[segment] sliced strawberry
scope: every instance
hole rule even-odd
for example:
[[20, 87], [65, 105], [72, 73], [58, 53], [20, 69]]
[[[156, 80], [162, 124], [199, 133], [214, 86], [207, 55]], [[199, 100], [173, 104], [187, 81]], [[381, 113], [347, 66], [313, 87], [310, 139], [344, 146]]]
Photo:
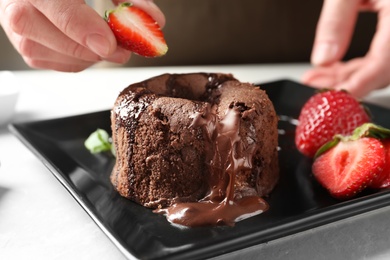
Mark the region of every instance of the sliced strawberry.
[[356, 127], [357, 127], [371, 120], [366, 110], [355, 98], [345, 91], [335, 90], [326, 90], [318, 93], [314, 95], [306, 102], [302, 108], [298, 119], [298, 123], [295, 134], [295, 143], [298, 150], [303, 154], [309, 157], [313, 157], [318, 149], [327, 142], [331, 140], [335, 134], [350, 135]]
[[105, 19], [113, 32], [120, 46], [144, 57], [158, 57], [166, 54], [168, 48], [160, 27], [154, 19], [146, 12], [134, 6], [130, 3], [123, 3], [115, 9], [111, 11], [107, 11], [105, 15]]
[[313, 174], [320, 184], [328, 190], [332, 196], [342, 199], [353, 197], [362, 190], [381, 174], [386, 162], [385, 159], [385, 150], [380, 140], [369, 137], [364, 137], [357, 139], [345, 139], [337, 141], [336, 137], [334, 146], [324, 153], [320, 155], [314, 162], [312, 166]]

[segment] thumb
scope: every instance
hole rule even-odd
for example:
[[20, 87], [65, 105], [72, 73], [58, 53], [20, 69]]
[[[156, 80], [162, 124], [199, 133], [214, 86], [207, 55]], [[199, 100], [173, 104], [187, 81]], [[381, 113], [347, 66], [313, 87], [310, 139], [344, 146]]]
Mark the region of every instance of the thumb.
[[359, 10], [359, 0], [325, 0], [317, 26], [313, 49], [311, 59], [312, 64], [317, 65], [327, 65], [342, 59], [350, 43], [354, 29]]

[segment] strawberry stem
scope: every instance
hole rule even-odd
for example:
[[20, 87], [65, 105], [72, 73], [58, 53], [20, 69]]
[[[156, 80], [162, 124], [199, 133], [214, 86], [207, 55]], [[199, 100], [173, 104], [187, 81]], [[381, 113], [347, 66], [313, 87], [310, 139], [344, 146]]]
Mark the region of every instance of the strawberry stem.
[[389, 138], [390, 136], [390, 129], [385, 128], [381, 126], [371, 123], [366, 123], [356, 128], [353, 133], [352, 136], [354, 136], [354, 139], [358, 139], [364, 137], [372, 137], [378, 139], [382, 139]]
[[352, 135], [346, 136], [345, 136], [338, 134], [334, 136], [332, 140], [326, 143], [318, 149], [314, 157], [314, 159], [318, 158], [319, 156], [329, 150], [333, 147], [337, 145], [340, 141], [345, 142], [350, 141], [354, 141], [360, 139], [364, 137], [368, 137], [375, 138], [380, 140], [385, 139], [390, 137], [390, 129], [385, 128], [381, 126], [371, 123], [365, 123], [358, 127], [353, 131]]
[[114, 9], [112, 10], [106, 10], [104, 16], [104, 20], [107, 21], [108, 21], [109, 17], [110, 14], [120, 9], [133, 6], [133, 4], [129, 2], [123, 2]]

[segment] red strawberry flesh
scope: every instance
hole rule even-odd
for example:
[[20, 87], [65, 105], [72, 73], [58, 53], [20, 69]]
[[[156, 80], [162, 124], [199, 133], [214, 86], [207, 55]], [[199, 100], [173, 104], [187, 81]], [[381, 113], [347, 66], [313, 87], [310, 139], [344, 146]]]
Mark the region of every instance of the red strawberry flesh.
[[157, 57], [166, 54], [168, 48], [161, 29], [157, 23], [149, 14], [138, 8], [128, 3], [126, 3], [119, 6], [114, 10], [107, 13], [106, 15], [106, 19], [116, 38], [119, 45], [124, 48], [144, 57]]
[[360, 139], [352, 141], [340, 141], [337, 145], [318, 157], [314, 162], [312, 168], [314, 176], [319, 182], [323, 186], [329, 191], [332, 196], [343, 199], [353, 197], [373, 181], [382, 171], [385, 165], [385, 150], [380, 140], [368, 137], [364, 137]]
[[377, 177], [371, 184], [370, 187], [375, 189], [386, 188], [390, 187], [390, 139], [383, 139], [382, 142], [385, 150], [386, 162], [385, 166], [384, 166], [382, 174]]

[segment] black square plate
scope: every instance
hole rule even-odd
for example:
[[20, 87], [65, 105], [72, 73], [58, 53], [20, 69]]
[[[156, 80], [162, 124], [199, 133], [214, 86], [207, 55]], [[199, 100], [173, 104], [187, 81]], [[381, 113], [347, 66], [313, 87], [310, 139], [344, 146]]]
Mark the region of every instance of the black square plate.
[[[105, 111], [51, 120], [14, 124], [10, 126], [11, 131], [42, 161], [126, 257], [145, 259], [201, 259], [219, 255], [292, 234], [385, 206], [390, 204], [390, 190], [368, 190], [351, 200], [342, 202], [334, 199], [313, 179], [311, 172], [311, 160], [304, 157], [295, 149], [294, 142], [295, 125], [291, 122], [298, 117], [301, 108], [307, 99], [314, 93], [313, 89], [289, 80], [281, 80], [260, 85], [268, 94], [281, 118], [279, 125], [280, 162], [281, 180], [267, 201], [270, 205], [270, 209], [262, 214], [237, 223], [234, 227], [206, 227], [181, 229], [170, 224], [164, 217], [119, 196], [113, 189], [109, 181], [109, 176], [115, 159], [105, 155], [92, 155], [83, 147], [84, 140], [97, 128], [102, 128], [110, 132], [110, 111]], [[382, 126], [390, 127], [389, 110], [376, 106], [367, 104], [374, 116], [374, 121]]]

